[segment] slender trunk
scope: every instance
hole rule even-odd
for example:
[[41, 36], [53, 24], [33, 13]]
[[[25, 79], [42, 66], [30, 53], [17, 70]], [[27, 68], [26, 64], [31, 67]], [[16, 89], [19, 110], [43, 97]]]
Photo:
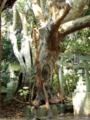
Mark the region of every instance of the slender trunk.
[[1, 108], [1, 56], [2, 50], [2, 46], [1, 33], [1, 12], [0, 14], [0, 110]]
[[59, 97], [61, 102], [64, 102], [64, 93], [63, 95], [61, 84], [59, 78], [60, 80], [58, 70], [58, 66], [56, 64], [56, 72], [58, 80], [58, 89]]
[[[2, 52], [2, 46], [1, 33], [1, 13], [7, 0], [4, 0], [1, 5], [0, 8], [0, 109], [1, 109], [1, 62], [2, 58], [1, 60]], [[1, 111], [1, 110], [0, 110], [0, 111]]]

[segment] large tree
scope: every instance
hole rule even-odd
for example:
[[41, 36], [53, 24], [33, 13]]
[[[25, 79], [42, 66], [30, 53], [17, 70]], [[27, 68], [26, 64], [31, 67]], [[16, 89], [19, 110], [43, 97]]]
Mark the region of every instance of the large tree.
[[[69, 4], [68, 2], [67, 4], [65, 0], [28, 0], [30, 6], [31, 12], [34, 16], [36, 18], [34, 22], [36, 26], [36, 30], [35, 28], [34, 31], [32, 27], [31, 32], [31, 36], [28, 31], [26, 15], [24, 11], [22, 10], [16, 9], [14, 5], [13, 10], [13, 24], [11, 28], [10, 26], [11, 31], [10, 32], [10, 39], [13, 46], [13, 50], [15, 55], [20, 63], [21, 69], [19, 77], [19, 84], [18, 89], [22, 88], [24, 86], [30, 85], [29, 86], [30, 89], [29, 100], [33, 101], [35, 98], [35, 101], [30, 103], [33, 105], [37, 105], [35, 106], [39, 105], [35, 103], [37, 99], [40, 103], [41, 100], [44, 100], [44, 97], [38, 95], [37, 89], [36, 85], [37, 86], [36, 82], [34, 82], [34, 85], [31, 81], [28, 85], [28, 79], [32, 73], [31, 69], [36, 69], [36, 62], [33, 62], [33, 58], [35, 58], [34, 53], [35, 53], [34, 48], [34, 46], [32, 44], [34, 39], [40, 40], [39, 41], [39, 58], [38, 65], [40, 62], [41, 72], [41, 78], [44, 84], [45, 85], [40, 85], [45, 87], [43, 89], [47, 91], [48, 97], [46, 96], [49, 100], [52, 98], [52, 93], [50, 89], [51, 89], [52, 81], [52, 70], [54, 69], [55, 65], [55, 63], [58, 59], [58, 54], [60, 54], [60, 43], [63, 39], [63, 38], [67, 36], [68, 34], [86, 27], [90, 27], [90, 16], [83, 16], [83, 14], [85, 11], [88, 0], [68, 0]], [[22, 22], [23, 34], [23, 39], [21, 39], [21, 49], [18, 49], [17, 40], [15, 33], [17, 25], [18, 15], [20, 16]], [[36, 35], [35, 32], [35, 31], [37, 31]]]

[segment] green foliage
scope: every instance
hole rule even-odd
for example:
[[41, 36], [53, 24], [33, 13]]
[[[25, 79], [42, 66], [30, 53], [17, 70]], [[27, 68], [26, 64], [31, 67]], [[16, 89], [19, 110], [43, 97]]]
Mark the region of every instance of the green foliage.
[[37, 71], [33, 69], [29, 70], [33, 73], [32, 74], [28, 79], [29, 82], [35, 82], [37, 78], [36, 72]]
[[55, 72], [55, 70], [53, 70], [53, 84], [52, 89], [55, 91], [59, 90], [58, 89], [58, 80], [57, 76]]
[[88, 0], [88, 4], [87, 5], [89, 8], [85, 15], [90, 15], [90, 0]]
[[1, 75], [2, 79], [2, 86], [5, 86], [6, 87], [8, 82], [10, 81], [10, 76], [8, 72], [7, 71], [7, 67], [8, 69], [9, 62], [2, 62], [1, 67], [2, 65], [2, 71]]
[[63, 76], [64, 78], [64, 89], [65, 95], [67, 95], [74, 91], [75, 87], [76, 89], [76, 84], [79, 78], [78, 79], [77, 73], [76, 75], [74, 71], [70, 71]]
[[[28, 93], [29, 95], [29, 87], [27, 86], [25, 86], [17, 92], [21, 93], [20, 94], [20, 96], [24, 96], [25, 100], [27, 98], [25, 98]], [[30, 70], [32, 73], [31, 77], [28, 78], [28, 81], [31, 82], [36, 82], [36, 78], [37, 80], [36, 76], [37, 78], [36, 71], [37, 70], [31, 69]]]
[[12, 46], [10, 41], [9, 40], [8, 41], [6, 37], [2, 37], [2, 60], [11, 62], [16, 61], [16, 58], [13, 52]]
[[[72, 92], [73, 92], [76, 87], [76, 84], [79, 78], [77, 74], [74, 74], [76, 73], [72, 70], [73, 71], [69, 71], [65, 74], [63, 74], [64, 88], [64, 92], [66, 97], [67, 96]], [[57, 92], [58, 90], [58, 78], [56, 74], [55, 75], [55, 71], [53, 71], [53, 90]]]
[[26, 4], [27, 0], [18, 0], [17, 2], [18, 6], [21, 10], [22, 7], [23, 9]]
[[21, 39], [23, 38], [22, 35], [23, 34], [17, 34], [17, 43], [19, 51], [21, 48]]
[[29, 3], [31, 3], [27, 0], [18, 0], [16, 3], [17, 9], [21, 10], [22, 11], [27, 12], [28, 10], [29, 8], [30, 10]]
[[2, 18], [5, 18], [3, 19], [2, 20], [2, 25], [4, 23], [5, 26], [6, 22], [11, 24], [13, 19], [12, 20], [13, 16], [13, 12], [12, 11], [14, 10], [10, 9], [8, 9], [3, 12], [2, 13]]
[[24, 86], [22, 90], [21, 88], [18, 92], [20, 93], [20, 97], [21, 96], [27, 97], [26, 96], [29, 92], [28, 88], [29, 90], [29, 87], [25, 86]]
[[[4, 37], [2, 37], [2, 60], [12, 62], [17, 62], [17, 60], [14, 54], [13, 49], [13, 48], [9, 39], [8, 40], [6, 36]], [[18, 34], [17, 37], [18, 41], [17, 42], [19, 50], [20, 50], [20, 46], [21, 44], [20, 40], [22, 39], [22, 36]]]
[[65, 38], [64, 39], [62, 43], [61, 41], [61, 48], [62, 52], [64, 52], [72, 54], [76, 54], [85, 55], [89, 56], [90, 54], [90, 29], [89, 28], [85, 28], [81, 30], [80, 30], [69, 35]]
[[36, 23], [35, 22], [37, 21], [34, 15], [31, 15], [28, 19], [28, 24], [29, 22], [28, 27], [31, 28], [35, 28], [36, 27]]

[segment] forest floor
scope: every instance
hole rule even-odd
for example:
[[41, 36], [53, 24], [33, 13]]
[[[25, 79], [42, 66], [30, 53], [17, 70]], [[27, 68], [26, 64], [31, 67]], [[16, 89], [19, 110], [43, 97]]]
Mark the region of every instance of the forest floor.
[[6, 119], [11, 120], [11, 119], [14, 120], [90, 120], [90, 117], [76, 117], [72, 114], [74, 113], [70, 113], [64, 114], [60, 113], [59, 115], [55, 116], [54, 116], [50, 119], [46, 117], [40, 119], [38, 118], [33, 118], [26, 116], [23, 108], [25, 107], [25, 104], [21, 104], [14, 100], [10, 100], [10, 101], [5, 102], [1, 104], [0, 116], [0, 120], [8, 120]]

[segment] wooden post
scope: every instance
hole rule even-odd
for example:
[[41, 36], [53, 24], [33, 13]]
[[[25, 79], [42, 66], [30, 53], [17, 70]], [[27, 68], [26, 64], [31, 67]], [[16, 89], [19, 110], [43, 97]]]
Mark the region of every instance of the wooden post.
[[61, 64], [59, 68], [59, 77], [60, 87], [62, 91], [62, 92], [64, 96], [64, 92], [63, 81], [63, 65]]
[[88, 63], [86, 62], [85, 75], [86, 73], [86, 92], [90, 92], [90, 85], [89, 72]]

